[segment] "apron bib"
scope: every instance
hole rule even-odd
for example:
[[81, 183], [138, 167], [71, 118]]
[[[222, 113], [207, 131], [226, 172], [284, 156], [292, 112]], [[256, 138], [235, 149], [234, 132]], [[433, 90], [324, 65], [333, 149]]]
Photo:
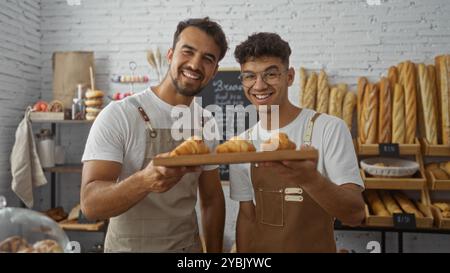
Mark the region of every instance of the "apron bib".
[[[256, 226], [254, 226], [253, 241], [251, 239], [250, 252], [336, 252], [336, 248], [333, 225], [334, 219], [318, 204], [298, 185], [294, 183], [281, 180], [268, 169], [259, 167], [255, 164], [251, 164], [251, 179], [255, 195], [256, 219]], [[316, 113], [309, 122], [303, 140], [304, 144], [311, 145], [312, 133], [314, 122], [320, 114]]]
[[[197, 219], [195, 208], [197, 199], [198, 179], [201, 173], [188, 173], [171, 189], [163, 193], [150, 193], [137, 204], [121, 215], [111, 218], [105, 242], [105, 252], [172, 252], [177, 253], [202, 252]], [[145, 159], [141, 168], [145, 168], [155, 155], [171, 151], [184, 140], [175, 141], [172, 137], [170, 129], [153, 129], [149, 118], [143, 109], [134, 98], [130, 98], [131, 103], [136, 107], [145, 122], [146, 130], [146, 136]]]

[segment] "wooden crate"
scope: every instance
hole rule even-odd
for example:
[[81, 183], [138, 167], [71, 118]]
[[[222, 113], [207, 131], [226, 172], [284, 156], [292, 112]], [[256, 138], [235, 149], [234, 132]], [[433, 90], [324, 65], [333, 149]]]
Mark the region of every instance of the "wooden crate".
[[428, 185], [429, 189], [434, 190], [450, 190], [450, 180], [438, 180], [431, 171], [427, 170], [426, 169], [426, 173]]
[[[432, 228], [434, 219], [432, 211], [430, 207], [426, 198], [426, 189], [421, 191], [421, 197], [420, 201], [413, 201], [417, 207], [426, 217], [416, 217], [416, 228]], [[394, 227], [393, 216], [382, 216], [372, 215], [367, 204], [365, 204], [365, 211], [366, 215], [365, 220], [365, 225], [369, 226], [382, 227]]]
[[[358, 155], [379, 155], [379, 144], [363, 144], [361, 143], [359, 138], [357, 138], [357, 151]], [[415, 155], [421, 152], [420, 147], [420, 143], [418, 139], [416, 138], [414, 144], [399, 144], [400, 154], [401, 155]]]
[[442, 145], [444, 144], [437, 145], [433, 145], [429, 144], [427, 140], [421, 137], [420, 142], [421, 146], [422, 154], [426, 156], [449, 156], [450, 158], [450, 145]]
[[365, 173], [365, 171], [361, 169], [360, 172], [365, 185], [365, 189], [378, 189], [401, 190], [422, 190], [425, 186], [426, 180], [423, 169], [421, 167], [412, 178], [385, 178], [373, 177]]
[[30, 120], [33, 121], [56, 120], [64, 120], [64, 112], [30, 112]]

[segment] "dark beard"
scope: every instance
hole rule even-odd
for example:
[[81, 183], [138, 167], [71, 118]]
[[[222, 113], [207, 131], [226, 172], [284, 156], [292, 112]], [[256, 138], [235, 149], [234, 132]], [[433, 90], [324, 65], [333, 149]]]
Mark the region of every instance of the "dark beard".
[[172, 76], [170, 72], [168, 73], [175, 88], [177, 92], [178, 93], [184, 96], [191, 97], [193, 97], [200, 93], [204, 88], [206, 86], [199, 86], [201, 87], [195, 90], [189, 90], [191, 89], [181, 87], [177, 80]]

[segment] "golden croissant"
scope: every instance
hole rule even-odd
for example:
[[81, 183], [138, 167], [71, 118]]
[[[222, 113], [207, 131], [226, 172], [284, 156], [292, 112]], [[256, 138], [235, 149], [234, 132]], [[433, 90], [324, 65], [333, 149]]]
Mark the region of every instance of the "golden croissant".
[[289, 140], [287, 134], [283, 133], [279, 133], [275, 135], [272, 135], [270, 139], [261, 144], [261, 150], [264, 151], [287, 150], [295, 150], [296, 148], [296, 144]]
[[226, 142], [216, 147], [216, 153], [224, 153], [245, 152], [255, 152], [256, 150], [254, 146], [251, 142], [244, 139], [242, 139], [238, 137], [232, 137], [231, 139]]
[[197, 137], [194, 136], [189, 138], [178, 146], [172, 151], [170, 152], [170, 156], [190, 155], [197, 154], [204, 154], [209, 153], [209, 149], [207, 145], [205, 144], [201, 138]]

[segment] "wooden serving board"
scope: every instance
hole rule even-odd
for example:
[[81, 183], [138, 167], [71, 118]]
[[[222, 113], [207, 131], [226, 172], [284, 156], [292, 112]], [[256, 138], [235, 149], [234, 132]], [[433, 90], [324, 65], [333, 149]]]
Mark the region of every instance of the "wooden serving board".
[[278, 161], [287, 160], [295, 160], [316, 159], [319, 153], [315, 150], [299, 151], [301, 150], [284, 150], [282, 151], [258, 152], [223, 153], [219, 154], [214, 153], [210, 154], [194, 155], [188, 155], [172, 157], [156, 158], [152, 159], [155, 166], [164, 166], [168, 167], [185, 166], [211, 165], [226, 164], [248, 163], [253, 162]]

